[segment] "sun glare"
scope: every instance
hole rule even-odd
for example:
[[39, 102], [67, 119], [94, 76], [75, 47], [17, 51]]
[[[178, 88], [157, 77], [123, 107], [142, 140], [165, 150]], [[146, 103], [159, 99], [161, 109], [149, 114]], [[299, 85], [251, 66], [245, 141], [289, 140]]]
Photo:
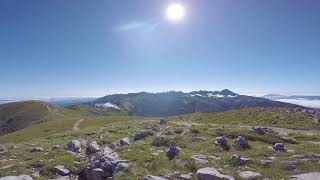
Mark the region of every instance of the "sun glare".
[[185, 7], [183, 5], [176, 3], [172, 3], [174, 4], [170, 4], [167, 9], [166, 13], [167, 17], [170, 21], [180, 21], [184, 18], [185, 14]]

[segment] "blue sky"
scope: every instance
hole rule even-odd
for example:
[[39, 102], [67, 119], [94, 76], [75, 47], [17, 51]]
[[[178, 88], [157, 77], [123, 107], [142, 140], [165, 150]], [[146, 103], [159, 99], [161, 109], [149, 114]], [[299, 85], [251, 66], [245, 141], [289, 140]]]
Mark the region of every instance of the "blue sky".
[[[228, 88], [242, 94], [265, 94], [269, 93], [292, 94], [320, 94], [320, 10], [320, 0], [240, 0], [175, 0], [98, 0], [92, 1], [66, 0], [1, 0], [0, 8], [0, 98], [74, 96], [101, 96], [106, 94], [122, 92], [182, 90], [187, 91], [203, 89], [208, 90], [217, 90]], [[173, 2], [179, 2], [186, 7], [186, 16], [181, 23], [173, 23], [167, 20], [164, 14], [166, 7]]]

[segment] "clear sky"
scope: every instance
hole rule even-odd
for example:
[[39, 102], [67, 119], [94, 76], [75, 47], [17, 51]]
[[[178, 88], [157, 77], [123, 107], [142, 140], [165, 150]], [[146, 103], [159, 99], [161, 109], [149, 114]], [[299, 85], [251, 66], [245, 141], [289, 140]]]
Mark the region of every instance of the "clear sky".
[[[265, 94], [269, 93], [292, 94], [320, 94], [320, 0], [179, 0], [62, 0], [0, 0], [0, 98], [30, 97], [81, 96], [97, 96], [120, 92], [184, 90], [219, 90], [227, 88], [243, 94]], [[178, 2], [185, 7], [186, 15], [181, 22], [170, 22], [165, 15], [166, 7], [173, 2]]]

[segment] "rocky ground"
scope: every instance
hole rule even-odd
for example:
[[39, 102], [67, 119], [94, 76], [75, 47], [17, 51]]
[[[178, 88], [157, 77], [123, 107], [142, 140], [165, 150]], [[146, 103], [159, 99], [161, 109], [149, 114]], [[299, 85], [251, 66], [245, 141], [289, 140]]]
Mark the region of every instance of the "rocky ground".
[[197, 179], [201, 180], [222, 179], [269, 179], [273, 180], [282, 179], [320, 179], [320, 132], [316, 123], [314, 129], [308, 134], [298, 129], [298, 127], [290, 129], [283, 127], [281, 132], [279, 128], [250, 126], [246, 123], [242, 126], [226, 125], [201, 118], [174, 117], [168, 119], [144, 118], [129, 119], [121, 121], [106, 122], [103, 118], [92, 120], [87, 119], [75, 120], [76, 130], [74, 128], [74, 124], [70, 127], [70, 131], [58, 133], [53, 135], [16, 142], [9, 142], [2, 139], [3, 143], [0, 149], [0, 180], [21, 179], [21, 180], [36, 179], [78, 179], [82, 180], [125, 179], [161, 180], [170, 179]]

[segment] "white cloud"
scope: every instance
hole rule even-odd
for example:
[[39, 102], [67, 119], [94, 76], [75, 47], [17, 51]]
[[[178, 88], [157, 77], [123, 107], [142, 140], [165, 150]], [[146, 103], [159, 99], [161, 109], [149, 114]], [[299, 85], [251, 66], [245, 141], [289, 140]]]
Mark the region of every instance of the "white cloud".
[[118, 32], [125, 31], [140, 30], [146, 32], [150, 32], [155, 30], [160, 24], [160, 22], [154, 19], [150, 19], [152, 20], [135, 21], [124, 24], [117, 27], [114, 29]]
[[289, 103], [300, 105], [313, 108], [320, 108], [320, 100], [313, 100], [301, 98], [297, 99], [277, 99], [277, 101], [279, 101]]

